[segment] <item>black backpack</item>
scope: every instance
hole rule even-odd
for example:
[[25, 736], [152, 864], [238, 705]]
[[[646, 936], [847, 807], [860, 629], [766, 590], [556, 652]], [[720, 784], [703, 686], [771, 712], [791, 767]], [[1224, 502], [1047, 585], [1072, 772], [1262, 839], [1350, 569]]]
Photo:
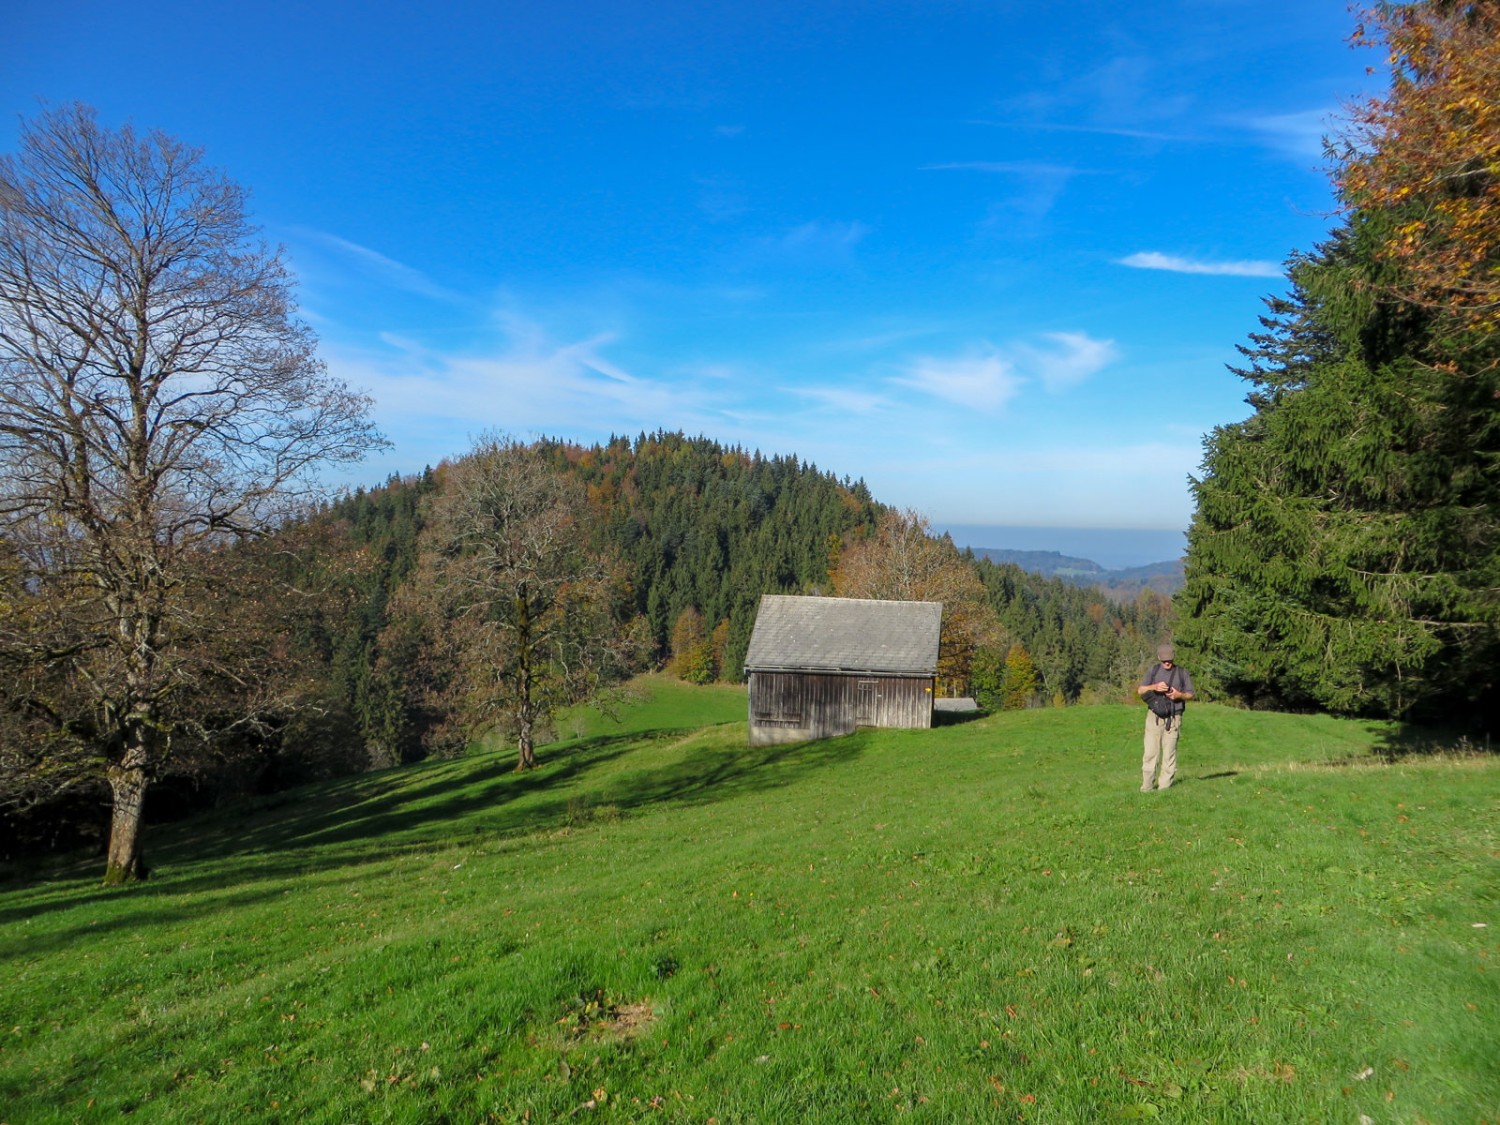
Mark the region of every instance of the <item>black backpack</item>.
[[[1163, 718], [1169, 718], [1176, 714], [1181, 714], [1185, 708], [1185, 701], [1173, 701], [1167, 694], [1153, 691], [1146, 694], [1145, 700], [1152, 713]], [[1154, 683], [1165, 680], [1173, 690], [1183, 690], [1183, 683], [1181, 671], [1175, 664], [1171, 669], [1166, 669], [1158, 662], [1147, 677], [1148, 682]]]

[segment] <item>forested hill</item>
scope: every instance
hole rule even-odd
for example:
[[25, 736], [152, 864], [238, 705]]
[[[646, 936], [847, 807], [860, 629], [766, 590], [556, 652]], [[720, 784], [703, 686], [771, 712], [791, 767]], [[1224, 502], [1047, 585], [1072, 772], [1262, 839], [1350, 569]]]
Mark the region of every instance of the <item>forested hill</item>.
[[769, 456], [678, 433], [658, 433], [586, 447], [555, 440], [539, 443], [538, 450], [551, 464], [585, 483], [590, 501], [606, 513], [601, 529], [604, 542], [624, 558], [639, 612], [645, 616], [657, 655], [668, 652], [672, 628], [683, 612], [692, 607], [710, 627], [727, 622], [722, 663], [724, 679], [739, 680], [761, 593], [828, 593], [831, 546], [871, 530], [881, 510], [864, 482], [826, 472], [792, 454]]
[[[682, 434], [658, 432], [587, 446], [546, 438], [532, 447], [536, 459], [581, 483], [597, 519], [599, 547], [623, 561], [627, 590], [642, 627], [644, 660], [654, 662], [669, 654], [671, 628], [690, 607], [719, 634], [725, 678], [738, 679], [760, 595], [766, 592], [819, 592], [827, 586], [830, 545], [872, 526], [880, 510], [863, 482], [826, 473], [792, 455], [769, 457]], [[442, 490], [450, 465], [410, 478], [393, 478], [379, 488], [358, 491], [330, 508], [321, 518], [340, 529], [361, 561], [357, 609], [341, 622], [329, 621], [323, 648], [331, 654], [330, 674], [363, 738], [379, 760], [409, 760], [458, 735], [435, 711], [434, 696], [441, 688], [423, 643], [425, 605], [419, 597], [401, 594], [420, 558], [431, 497]]]
[[[717, 678], [737, 681], [762, 593], [831, 594], [830, 574], [844, 545], [870, 535], [883, 510], [863, 481], [825, 471], [792, 455], [769, 456], [678, 433], [659, 432], [588, 446], [546, 438], [532, 447], [537, 457], [581, 483], [599, 518], [600, 549], [616, 553], [626, 569], [628, 591], [645, 637], [644, 659], [657, 664], [672, 657], [687, 619], [714, 639]], [[320, 649], [329, 653], [329, 676], [375, 760], [392, 761], [424, 756], [457, 736], [434, 707], [440, 680], [422, 643], [422, 599], [400, 592], [419, 562], [429, 497], [442, 489], [448, 466], [410, 478], [394, 478], [376, 489], [359, 491], [329, 509], [322, 518], [338, 527], [359, 559], [359, 589], [344, 620], [328, 619]], [[1037, 697], [1061, 701], [1118, 692], [1142, 654], [1166, 629], [1169, 603], [1151, 592], [1126, 605], [1113, 605], [1100, 593], [970, 557], [1011, 642], [1023, 646], [1038, 668]]]

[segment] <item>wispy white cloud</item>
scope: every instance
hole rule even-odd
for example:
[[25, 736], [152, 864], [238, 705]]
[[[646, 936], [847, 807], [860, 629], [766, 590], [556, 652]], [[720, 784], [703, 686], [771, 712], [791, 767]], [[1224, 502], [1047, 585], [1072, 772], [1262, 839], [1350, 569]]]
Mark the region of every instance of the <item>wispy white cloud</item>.
[[1083, 333], [1057, 332], [1043, 335], [1044, 345], [1021, 344], [1016, 347], [1018, 360], [1026, 371], [1040, 380], [1047, 391], [1056, 393], [1078, 385], [1119, 358], [1119, 349], [1113, 340], [1092, 338]]
[[969, 122], [975, 125], [993, 128], [1062, 133], [1069, 133], [1108, 136], [1168, 143], [1192, 142], [1198, 140], [1197, 136], [1183, 132], [1167, 132], [1120, 126], [1077, 124], [1039, 121], [1013, 121], [976, 119]]
[[[584, 438], [633, 429], [677, 428], [706, 431], [716, 428], [722, 415], [714, 395], [694, 380], [665, 381], [638, 376], [606, 353], [619, 342], [613, 332], [572, 340], [555, 341], [539, 324], [513, 314], [505, 314], [500, 338], [492, 348], [448, 353], [393, 334], [381, 334], [378, 348], [357, 351], [325, 346], [324, 351], [331, 372], [370, 393], [376, 403], [377, 421], [393, 436], [426, 432], [478, 432], [491, 426], [523, 435], [550, 433]], [[449, 446], [438, 457], [462, 452]]]
[[354, 264], [359, 271], [368, 274], [376, 283], [409, 293], [448, 303], [463, 303], [467, 300], [462, 294], [441, 286], [421, 271], [389, 257], [377, 251], [328, 232], [305, 228], [292, 228], [291, 233], [296, 237], [331, 251], [346, 262]]
[[835, 355], [879, 352], [909, 341], [944, 331], [943, 325], [937, 322], [911, 324], [883, 329], [879, 328], [862, 334], [852, 334], [827, 340], [820, 346], [819, 351]]
[[1197, 260], [1153, 251], [1137, 252], [1117, 260], [1117, 264], [1132, 268], [1156, 270], [1199, 275], [1275, 278], [1283, 275], [1284, 271], [1279, 263], [1263, 260], [1213, 261]]
[[870, 227], [858, 221], [837, 222], [809, 221], [777, 234], [764, 236], [753, 244], [752, 257], [761, 261], [780, 264], [821, 265], [846, 263], [852, 256], [855, 248], [870, 232]]
[[1323, 107], [1299, 112], [1253, 117], [1244, 122], [1245, 126], [1260, 137], [1265, 144], [1285, 155], [1301, 159], [1315, 159], [1323, 156], [1325, 138], [1338, 132], [1342, 125], [1341, 110], [1336, 107]]
[[892, 383], [918, 390], [945, 401], [967, 408], [996, 413], [1018, 394], [1024, 381], [1010, 360], [994, 348], [952, 357], [920, 357], [908, 363], [905, 374], [890, 379]]
[[1154, 52], [1127, 52], [1107, 57], [1091, 68], [1081, 69], [1069, 62], [1065, 80], [1033, 86], [996, 103], [997, 115], [972, 122], [982, 126], [1043, 132], [1101, 135], [1160, 143], [1196, 140], [1198, 129], [1189, 122], [1184, 128], [1196, 96], [1173, 88], [1181, 84], [1172, 67]]
[[937, 399], [991, 414], [1000, 412], [1030, 383], [1039, 383], [1048, 393], [1058, 393], [1081, 383], [1119, 358], [1119, 348], [1113, 340], [1097, 339], [1081, 332], [1052, 332], [1030, 340], [1017, 341], [1002, 347], [983, 345], [956, 356], [920, 356], [908, 362], [902, 374], [888, 380], [894, 385], [917, 390]]
[[971, 172], [1004, 177], [1015, 185], [1007, 197], [991, 202], [978, 229], [985, 235], [1032, 236], [1041, 232], [1043, 224], [1072, 180], [1077, 176], [1099, 174], [1093, 171], [1064, 164], [1025, 160], [1019, 161], [957, 161], [928, 164], [922, 167], [923, 171]]
[[860, 415], [872, 415], [889, 409], [892, 404], [888, 398], [877, 393], [862, 390], [830, 386], [786, 387], [785, 393], [814, 402], [821, 406], [845, 413]]
[[855, 222], [810, 222], [802, 224], [772, 241], [775, 245], [790, 250], [815, 249], [831, 247], [841, 249], [851, 248], [858, 243], [870, 232], [866, 224]]

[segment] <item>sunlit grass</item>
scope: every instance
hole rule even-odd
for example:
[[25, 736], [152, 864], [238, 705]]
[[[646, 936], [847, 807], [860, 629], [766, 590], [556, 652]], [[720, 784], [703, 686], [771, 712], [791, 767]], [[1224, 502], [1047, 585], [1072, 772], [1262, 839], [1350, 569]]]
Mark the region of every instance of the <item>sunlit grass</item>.
[[1195, 706], [1184, 734], [1180, 785], [1165, 794], [1138, 793], [1140, 710], [1123, 706], [1012, 713], [920, 732], [873, 732], [796, 747], [747, 748], [742, 689], [694, 690], [656, 680], [646, 701], [612, 721], [592, 720], [543, 751], [540, 771], [515, 776], [505, 751], [337, 783], [160, 834], [152, 884], [104, 892], [89, 874], [0, 895], [0, 945], [8, 969], [0, 1005], [0, 1122], [98, 1121], [130, 1113], [167, 1121], [916, 1121], [1432, 1121], [1500, 1121], [1500, 909], [1500, 763], [1488, 756], [1386, 760], [1395, 732], [1366, 724]]

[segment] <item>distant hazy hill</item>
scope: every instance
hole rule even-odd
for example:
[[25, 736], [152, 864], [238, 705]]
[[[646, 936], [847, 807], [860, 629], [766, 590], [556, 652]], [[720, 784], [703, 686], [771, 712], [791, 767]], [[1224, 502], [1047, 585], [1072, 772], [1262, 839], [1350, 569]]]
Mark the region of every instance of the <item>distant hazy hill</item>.
[[1183, 585], [1183, 562], [1179, 559], [1120, 569], [1108, 569], [1093, 560], [1070, 556], [1054, 551], [1025, 551], [989, 548], [973, 548], [974, 554], [998, 563], [1011, 563], [1031, 573], [1056, 578], [1077, 586], [1098, 588], [1116, 601], [1132, 600], [1142, 589], [1149, 588], [1167, 595], [1174, 593]]

